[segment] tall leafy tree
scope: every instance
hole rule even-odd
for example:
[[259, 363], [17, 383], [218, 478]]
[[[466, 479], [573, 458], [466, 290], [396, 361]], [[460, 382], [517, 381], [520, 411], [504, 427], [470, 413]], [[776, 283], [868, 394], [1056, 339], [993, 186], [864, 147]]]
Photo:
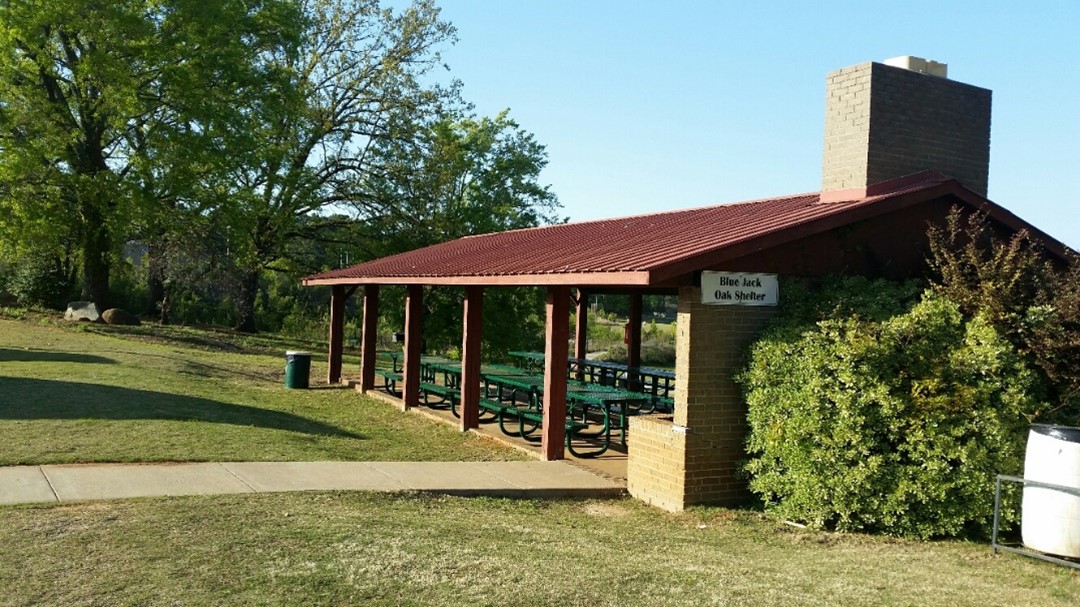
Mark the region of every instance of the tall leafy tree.
[[134, 219], [147, 210], [141, 205], [164, 201], [173, 206], [190, 183], [179, 168], [210, 164], [207, 153], [222, 149], [222, 118], [232, 115], [238, 88], [254, 89], [250, 58], [278, 44], [283, 32], [298, 20], [286, 0], [233, 0], [209, 3], [196, 0], [64, 0], [2, 0], [0, 4], [0, 187], [5, 195], [0, 201], [0, 227], [7, 242], [16, 246], [72, 238], [79, 244], [83, 297], [108, 307], [110, 267], [120, 244], [131, 234]]
[[296, 240], [319, 237], [322, 231], [336, 226], [340, 221], [330, 217], [331, 211], [362, 198], [360, 186], [372, 172], [371, 150], [377, 143], [412, 135], [405, 126], [418, 117], [440, 113], [443, 102], [454, 102], [457, 87], [442, 89], [423, 80], [440, 62], [438, 48], [454, 39], [454, 28], [440, 18], [438, 9], [431, 0], [418, 0], [399, 12], [381, 6], [378, 0], [301, 0], [306, 29], [296, 46], [259, 56], [264, 72], [273, 77], [268, 86], [277, 94], [267, 95], [252, 105], [246, 130], [252, 141], [236, 151], [233, 173], [226, 188], [227, 202], [216, 209], [218, 220], [227, 228], [230, 253], [237, 265], [237, 329], [255, 331], [254, 307], [261, 271], [281, 263]]
[[493, 118], [443, 116], [419, 128], [414, 139], [390, 140], [379, 145], [374, 152], [379, 171], [369, 179], [362, 201], [369, 216], [373, 253], [385, 255], [470, 235], [537, 226], [558, 221], [557, 211], [559, 207], [555, 194], [539, 181], [540, 173], [547, 163], [546, 149], [531, 134], [521, 128], [505, 110]]
[[[557, 196], [539, 178], [548, 160], [545, 148], [503, 111], [495, 117], [443, 116], [423, 126], [411, 140], [390, 140], [377, 146], [374, 156], [380, 169], [367, 183], [362, 200], [369, 218], [361, 229], [367, 254], [375, 258], [469, 235], [532, 227], [559, 221]], [[537, 289], [489, 289], [485, 306], [485, 347], [495, 355], [534, 342], [541, 332], [544, 295]], [[460, 343], [460, 289], [433, 289], [425, 299], [429, 321], [425, 331], [430, 348], [453, 348]]]

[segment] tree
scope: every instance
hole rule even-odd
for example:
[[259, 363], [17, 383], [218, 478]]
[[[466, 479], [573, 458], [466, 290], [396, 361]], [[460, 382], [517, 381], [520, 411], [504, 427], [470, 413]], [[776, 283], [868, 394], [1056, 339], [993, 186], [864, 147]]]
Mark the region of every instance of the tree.
[[211, 4], [196, 0], [66, 0], [3, 0], [0, 5], [0, 190], [7, 194], [0, 202], [5, 217], [0, 223], [6, 241], [22, 247], [42, 240], [63, 241], [68, 235], [77, 241], [82, 270], [82, 297], [108, 307], [110, 268], [119, 245], [128, 237], [141, 206], [161, 200], [177, 201], [190, 181], [172, 174], [181, 166], [191, 169], [207, 162], [205, 154], [221, 147], [214, 142], [233, 130], [222, 125], [223, 118], [234, 115], [237, 88], [254, 88], [245, 58], [277, 44], [289, 23], [297, 20], [286, 0], [239, 0]]
[[[361, 228], [368, 257], [380, 257], [475, 234], [533, 227], [557, 221], [558, 197], [538, 179], [547, 161], [545, 148], [503, 111], [494, 118], [442, 116], [419, 128], [412, 140], [389, 140], [379, 143], [372, 154], [378, 170], [365, 184], [363, 203], [370, 216]], [[493, 355], [534, 342], [542, 329], [543, 291], [529, 288], [488, 289], [484, 309], [484, 346]], [[433, 288], [425, 299], [426, 319], [425, 333], [429, 349], [444, 349], [460, 347], [460, 314], [463, 292], [450, 288]]]
[[365, 184], [367, 188], [362, 199], [368, 213], [369, 245], [375, 256], [382, 256], [443, 242], [464, 236], [531, 227], [557, 222], [558, 201], [551, 189], [539, 183], [539, 176], [547, 161], [545, 148], [510, 118], [507, 109], [492, 118], [443, 116], [419, 128], [416, 137], [410, 140], [390, 140], [377, 146], [373, 155], [379, 170]]
[[335, 222], [304, 220], [362, 200], [361, 185], [373, 170], [369, 152], [376, 143], [412, 135], [405, 127], [412, 119], [441, 111], [442, 102], [454, 100], [455, 90], [426, 85], [422, 80], [439, 62], [438, 46], [454, 39], [454, 28], [439, 18], [439, 10], [431, 0], [419, 0], [399, 13], [382, 7], [377, 0], [302, 0], [305, 30], [295, 45], [262, 54], [257, 58], [268, 77], [267, 93], [251, 105], [244, 130], [250, 138], [235, 150], [229, 183], [221, 185], [225, 200], [213, 213], [227, 229], [229, 250], [238, 267], [237, 329], [255, 331], [254, 304], [262, 270], [272, 267], [286, 256], [289, 244], [297, 239], [317, 238]]

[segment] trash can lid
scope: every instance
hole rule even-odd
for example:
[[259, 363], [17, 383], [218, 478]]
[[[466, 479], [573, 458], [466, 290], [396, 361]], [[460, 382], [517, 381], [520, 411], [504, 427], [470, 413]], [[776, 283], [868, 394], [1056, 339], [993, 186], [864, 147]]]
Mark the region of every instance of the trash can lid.
[[286, 356], [311, 356], [311, 353], [304, 351], [286, 351]]
[[1048, 436], [1055, 439], [1073, 443], [1080, 443], [1080, 428], [1065, 426], [1061, 426], [1046, 424], [1031, 424], [1031, 431], [1040, 434]]

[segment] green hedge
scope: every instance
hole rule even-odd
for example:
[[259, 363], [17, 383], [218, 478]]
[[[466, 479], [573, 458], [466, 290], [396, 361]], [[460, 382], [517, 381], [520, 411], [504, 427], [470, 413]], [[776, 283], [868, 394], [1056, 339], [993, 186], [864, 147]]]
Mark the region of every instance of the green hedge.
[[[848, 531], [866, 531], [922, 538], [986, 533], [991, 523], [994, 475], [1021, 471], [1026, 426], [1043, 405], [1032, 398], [1035, 376], [1009, 344], [982, 318], [965, 319], [955, 304], [927, 291], [917, 303], [907, 304], [912, 285], [851, 280], [834, 283], [817, 295], [799, 299], [753, 347], [748, 366], [740, 377], [749, 407], [750, 487], [778, 515], [817, 527]], [[1006, 524], [1018, 515], [1010, 509], [1003, 514]]]

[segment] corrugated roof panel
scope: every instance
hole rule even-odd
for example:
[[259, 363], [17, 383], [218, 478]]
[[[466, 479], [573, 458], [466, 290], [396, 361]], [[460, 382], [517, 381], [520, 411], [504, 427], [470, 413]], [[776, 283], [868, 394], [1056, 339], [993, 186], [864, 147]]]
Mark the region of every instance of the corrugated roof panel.
[[920, 180], [898, 179], [892, 189], [879, 185], [872, 196], [863, 195], [846, 202], [821, 202], [820, 194], [816, 193], [644, 215], [562, 224], [467, 237], [311, 276], [304, 281], [315, 284], [328, 280], [351, 279], [434, 278], [520, 276], [556, 274], [591, 274], [651, 272], [677, 262], [822, 219], [907, 193], [941, 185], [946, 179], [937, 174], [925, 174]]

